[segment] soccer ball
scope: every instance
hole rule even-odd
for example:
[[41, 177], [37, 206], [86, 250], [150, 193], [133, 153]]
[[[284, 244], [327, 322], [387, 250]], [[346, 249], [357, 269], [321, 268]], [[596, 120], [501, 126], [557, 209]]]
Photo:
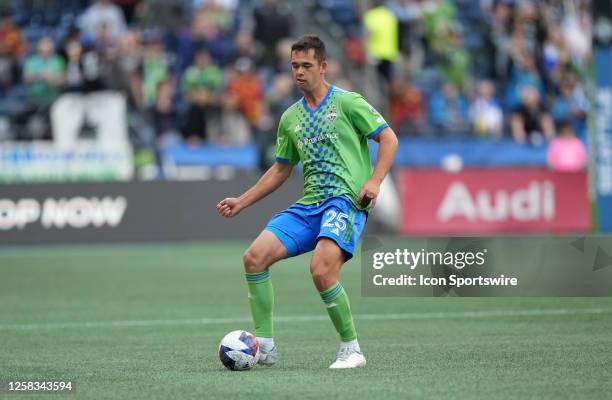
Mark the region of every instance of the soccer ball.
[[258, 361], [260, 356], [259, 347], [259, 342], [254, 335], [246, 331], [238, 330], [229, 333], [222, 339], [219, 348], [219, 357], [224, 366], [230, 370], [241, 371], [251, 369]]

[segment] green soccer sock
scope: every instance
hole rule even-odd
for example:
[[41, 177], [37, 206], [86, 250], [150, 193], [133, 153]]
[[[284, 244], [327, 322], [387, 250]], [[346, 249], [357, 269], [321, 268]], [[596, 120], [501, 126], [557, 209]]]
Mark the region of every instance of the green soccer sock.
[[259, 273], [245, 273], [248, 286], [249, 296], [249, 302], [252, 316], [255, 326], [255, 336], [273, 338], [273, 314], [274, 296], [272, 284], [269, 271], [267, 270]]
[[350, 307], [349, 299], [342, 285], [338, 282], [319, 294], [326, 305], [328, 313], [333, 323], [343, 342], [355, 340], [357, 336]]

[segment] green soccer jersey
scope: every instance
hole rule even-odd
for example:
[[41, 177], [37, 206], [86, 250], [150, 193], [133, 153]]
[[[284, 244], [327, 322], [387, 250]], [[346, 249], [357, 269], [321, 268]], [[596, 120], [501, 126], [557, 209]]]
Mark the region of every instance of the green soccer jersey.
[[371, 176], [372, 168], [367, 140], [374, 137], [388, 125], [379, 112], [369, 105], [361, 95], [331, 86], [325, 97], [316, 109], [311, 109], [303, 98], [285, 111], [280, 120], [277, 137], [276, 161], [294, 165], [301, 161], [303, 166], [304, 184], [303, 197], [297, 202], [303, 204], [314, 204], [335, 196], [346, 195], [357, 205], [356, 200], [361, 187]]

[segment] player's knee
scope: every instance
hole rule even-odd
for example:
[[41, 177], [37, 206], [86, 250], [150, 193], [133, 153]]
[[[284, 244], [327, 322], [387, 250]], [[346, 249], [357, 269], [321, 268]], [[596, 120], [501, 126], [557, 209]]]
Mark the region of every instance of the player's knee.
[[337, 278], [334, 273], [333, 266], [323, 260], [319, 261], [313, 260], [310, 270], [312, 277], [314, 283], [318, 290], [321, 291], [325, 290], [331, 286], [336, 282]]
[[250, 248], [246, 250], [243, 256], [243, 262], [244, 268], [246, 273], [255, 273], [264, 271], [268, 266], [263, 262], [265, 261], [262, 253], [254, 248]]
[[312, 278], [317, 290], [321, 292], [331, 287], [336, 282], [337, 278], [328, 273], [316, 271], [312, 273]]

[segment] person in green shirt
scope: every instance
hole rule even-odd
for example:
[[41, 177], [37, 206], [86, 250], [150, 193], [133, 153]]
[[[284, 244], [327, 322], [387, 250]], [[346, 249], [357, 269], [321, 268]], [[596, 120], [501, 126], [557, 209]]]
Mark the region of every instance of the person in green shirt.
[[63, 59], [54, 52], [55, 48], [53, 40], [48, 37], [42, 37], [37, 44], [37, 53], [32, 55], [26, 59], [24, 66], [24, 78], [29, 87], [29, 99], [32, 105], [37, 108], [48, 108], [57, 97], [64, 82], [64, 75], [65, 65]]
[[[291, 64], [294, 83], [303, 93], [303, 98], [288, 108], [281, 117], [277, 135], [276, 162], [254, 186], [238, 197], [224, 198], [216, 207], [223, 217], [234, 217], [246, 208], [273, 192], [285, 182], [298, 162], [302, 162], [304, 181], [303, 197], [286, 210], [275, 215], [245, 253], [243, 260], [249, 292], [249, 302], [261, 351], [260, 364], [273, 365], [278, 357], [273, 338], [272, 314], [274, 299], [269, 266], [282, 259], [313, 251], [310, 267], [313, 281], [341, 340], [340, 350], [330, 368], [352, 368], [365, 366], [366, 360], [360, 349], [347, 294], [338, 279], [341, 267], [352, 256], [365, 224], [368, 211], [374, 206], [382, 182], [390, 169], [397, 147], [397, 137], [382, 116], [359, 94], [342, 90], [328, 83], [325, 78], [327, 67], [324, 43], [315, 35], [307, 35], [295, 42], [291, 49]], [[374, 170], [371, 165], [368, 138], [379, 142], [378, 156]]]
[[154, 36], [147, 39], [145, 54], [142, 63], [142, 85], [143, 102], [146, 108], [154, 108], [158, 99], [159, 89], [170, 77], [170, 68], [160, 38]]
[[187, 68], [181, 80], [181, 87], [189, 105], [186, 124], [184, 131], [186, 137], [190, 142], [206, 139], [207, 135], [207, 121], [218, 109], [218, 100], [219, 92], [224, 84], [224, 77], [222, 72], [216, 65], [212, 63], [211, 58], [208, 52], [202, 49], [195, 54], [194, 64]]

